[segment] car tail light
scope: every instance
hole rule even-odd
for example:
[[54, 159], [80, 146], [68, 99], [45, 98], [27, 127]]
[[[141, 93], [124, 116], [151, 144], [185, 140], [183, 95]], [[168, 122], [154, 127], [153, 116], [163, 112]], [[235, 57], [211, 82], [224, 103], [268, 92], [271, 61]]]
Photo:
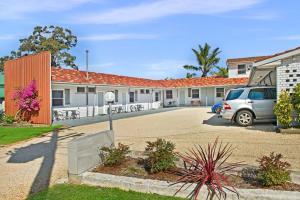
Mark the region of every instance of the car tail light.
[[230, 110], [231, 108], [231, 106], [229, 104], [225, 103], [224, 102], [224, 107], [223, 105], [224, 110]]

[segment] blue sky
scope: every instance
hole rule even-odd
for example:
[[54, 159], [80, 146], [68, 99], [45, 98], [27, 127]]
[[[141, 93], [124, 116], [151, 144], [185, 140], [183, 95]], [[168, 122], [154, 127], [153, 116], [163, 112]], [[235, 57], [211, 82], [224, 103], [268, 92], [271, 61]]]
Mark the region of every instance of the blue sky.
[[36, 25], [58, 25], [71, 29], [78, 38], [78, 45], [71, 51], [77, 58], [76, 62], [80, 69], [84, 69], [85, 50], [90, 49], [90, 70], [93, 71], [159, 79], [167, 77], [184, 77], [186, 73], [181, 66], [185, 64], [197, 64], [191, 48], [197, 48], [198, 44], [203, 44], [207, 42], [213, 47], [220, 47], [222, 52], [220, 66], [225, 66], [227, 58], [248, 56], [267, 55], [298, 46], [300, 42], [299, 10], [300, 6], [300, 1], [287, 0], [162, 0], [27, 0], [0, 0], [0, 56], [6, 55], [12, 50], [18, 49], [18, 39], [28, 36]]

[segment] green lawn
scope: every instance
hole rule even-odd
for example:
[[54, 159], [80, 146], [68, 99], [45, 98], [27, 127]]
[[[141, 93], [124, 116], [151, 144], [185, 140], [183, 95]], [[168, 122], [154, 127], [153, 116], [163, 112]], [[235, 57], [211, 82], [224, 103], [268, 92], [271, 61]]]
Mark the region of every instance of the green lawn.
[[56, 125], [58, 126], [40, 127], [0, 127], [0, 145], [4, 145], [13, 143], [24, 140], [39, 136], [43, 134], [44, 133], [50, 132], [61, 127], [60, 125]]
[[56, 185], [47, 190], [43, 191], [32, 196], [27, 199], [30, 200], [183, 200], [180, 198], [170, 197], [153, 194], [149, 194], [141, 193], [130, 191], [124, 191], [119, 189], [103, 188], [89, 186], [81, 185], [77, 185], [59, 184], [61, 185]]

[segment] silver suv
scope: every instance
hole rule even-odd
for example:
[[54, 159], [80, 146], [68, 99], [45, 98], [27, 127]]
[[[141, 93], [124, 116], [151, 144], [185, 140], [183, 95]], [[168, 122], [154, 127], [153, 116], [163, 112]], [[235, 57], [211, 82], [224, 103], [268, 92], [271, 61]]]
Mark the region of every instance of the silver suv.
[[263, 119], [276, 119], [273, 110], [274, 106], [276, 102], [276, 88], [267, 86], [258, 86], [256, 87], [247, 87], [232, 89], [228, 91], [224, 101], [222, 110], [220, 114], [222, 118], [235, 121], [241, 126], [248, 126], [253, 124], [254, 119], [258, 120]]

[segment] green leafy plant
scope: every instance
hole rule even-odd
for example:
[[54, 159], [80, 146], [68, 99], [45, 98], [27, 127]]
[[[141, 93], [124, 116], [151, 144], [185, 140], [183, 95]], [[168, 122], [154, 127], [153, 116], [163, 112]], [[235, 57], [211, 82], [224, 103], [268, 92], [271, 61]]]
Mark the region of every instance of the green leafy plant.
[[268, 156], [264, 156], [258, 160], [259, 164], [259, 168], [257, 176], [258, 180], [262, 185], [267, 186], [280, 185], [285, 183], [291, 180], [290, 177], [290, 172], [286, 169], [291, 165], [287, 162], [281, 161], [282, 157], [283, 158], [282, 154], [276, 154], [273, 152]]
[[168, 170], [174, 167], [175, 167], [176, 156], [174, 151], [175, 149], [175, 144], [169, 141], [167, 141], [163, 139], [158, 138], [156, 141], [152, 142], [148, 141], [145, 150], [145, 154], [147, 157], [145, 160], [145, 166], [146, 170], [152, 173], [155, 173]]
[[103, 162], [105, 166], [113, 166], [122, 164], [122, 163], [125, 159], [127, 154], [130, 153], [129, 147], [130, 146], [119, 143], [117, 147], [108, 148], [110, 147], [103, 147], [100, 149], [103, 153], [104, 151], [104, 162]]
[[184, 164], [184, 169], [181, 169], [175, 173], [181, 176], [174, 185], [178, 184], [182, 184], [180, 188], [176, 193], [176, 194], [180, 191], [188, 188], [194, 185], [195, 186], [191, 193], [187, 197], [187, 198], [196, 200], [202, 187], [205, 185], [207, 186], [208, 192], [206, 199], [214, 199], [215, 196], [219, 199], [226, 199], [226, 190], [230, 191], [236, 194], [239, 199], [239, 195], [236, 189], [234, 188], [229, 180], [229, 177], [225, 173], [236, 168], [236, 167], [240, 166], [241, 162], [235, 163], [226, 163], [227, 159], [232, 155], [233, 149], [231, 145], [227, 144], [218, 143], [218, 137], [213, 144], [208, 144], [207, 148], [200, 147], [200, 145], [190, 149], [187, 153], [178, 155], [183, 160]]
[[292, 99], [292, 103], [295, 111], [297, 112], [298, 116], [298, 120], [300, 123], [300, 84], [297, 84], [295, 88], [294, 89], [294, 93]]
[[14, 121], [15, 121], [13, 116], [9, 116], [4, 114], [1, 114], [0, 117], [0, 123], [5, 123], [3, 124], [10, 125], [14, 123]]
[[278, 121], [283, 128], [288, 128], [290, 125], [292, 121], [292, 111], [293, 107], [292, 105], [290, 96], [288, 92], [284, 91], [283, 90], [280, 94], [279, 99], [274, 108], [274, 112], [277, 117]]

